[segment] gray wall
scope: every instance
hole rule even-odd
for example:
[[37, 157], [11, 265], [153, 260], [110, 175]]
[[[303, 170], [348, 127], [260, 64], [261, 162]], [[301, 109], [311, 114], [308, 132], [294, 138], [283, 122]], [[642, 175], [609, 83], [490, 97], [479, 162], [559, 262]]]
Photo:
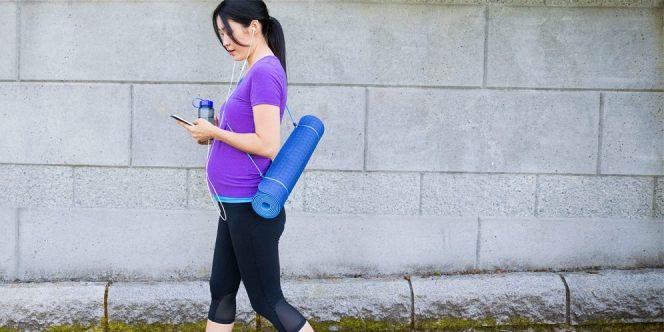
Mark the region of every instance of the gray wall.
[[[610, 0], [402, 1], [269, 1], [270, 12], [282, 22], [287, 35], [290, 90], [289, 103], [297, 117], [310, 113], [323, 119], [327, 131], [287, 205], [289, 219], [280, 245], [284, 276], [304, 276], [448, 272], [477, 269], [520, 270], [664, 266], [664, 8], [661, 0], [625, 1]], [[233, 64], [215, 39], [210, 23], [215, 1], [0, 1], [0, 223], [0, 280], [92, 279], [205, 279], [209, 273], [217, 216], [204, 185], [205, 148], [196, 145], [168, 115], [196, 116], [190, 100], [200, 97], [222, 102]], [[291, 128], [285, 120], [283, 138]]]

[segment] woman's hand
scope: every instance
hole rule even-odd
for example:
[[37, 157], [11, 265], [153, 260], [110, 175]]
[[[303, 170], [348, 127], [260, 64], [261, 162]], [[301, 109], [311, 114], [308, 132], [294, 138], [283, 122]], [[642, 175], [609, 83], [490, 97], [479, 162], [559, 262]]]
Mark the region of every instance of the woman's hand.
[[[241, 151], [256, 155], [267, 157], [273, 160], [276, 156], [279, 150], [280, 144], [280, 111], [278, 106], [263, 104], [253, 106], [255, 133], [235, 133], [231, 131], [223, 130], [203, 119], [197, 119], [193, 121], [194, 125], [190, 126], [180, 123], [181, 126], [188, 130], [192, 138], [196, 139], [199, 144], [208, 145], [211, 139], [219, 140]], [[215, 124], [219, 120], [215, 118]]]
[[[194, 125], [192, 126], [179, 122], [178, 123], [187, 130], [190, 134], [199, 144], [206, 145], [210, 144], [210, 140], [214, 137], [213, 136], [216, 126], [208, 122], [207, 120], [199, 118], [193, 121]], [[216, 116], [215, 118], [215, 124], [217, 121]]]
[[[213, 140], [214, 139], [208, 139], [210, 140], [201, 141], [197, 141], [198, 144], [201, 145], [208, 145], [212, 144]], [[214, 115], [214, 123], [215, 127], [218, 127], [218, 119], [216, 115]]]

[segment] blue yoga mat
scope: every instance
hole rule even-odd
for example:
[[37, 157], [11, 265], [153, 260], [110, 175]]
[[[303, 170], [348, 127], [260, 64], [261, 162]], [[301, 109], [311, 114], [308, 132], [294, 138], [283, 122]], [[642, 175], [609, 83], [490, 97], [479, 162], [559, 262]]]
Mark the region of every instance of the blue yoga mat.
[[305, 115], [300, 120], [298, 125], [290, 135], [282, 147], [260, 183], [256, 194], [252, 200], [252, 206], [256, 213], [265, 218], [274, 218], [279, 214], [288, 197], [298, 180], [322, 136], [324, 132], [324, 126], [321, 120], [312, 115]]

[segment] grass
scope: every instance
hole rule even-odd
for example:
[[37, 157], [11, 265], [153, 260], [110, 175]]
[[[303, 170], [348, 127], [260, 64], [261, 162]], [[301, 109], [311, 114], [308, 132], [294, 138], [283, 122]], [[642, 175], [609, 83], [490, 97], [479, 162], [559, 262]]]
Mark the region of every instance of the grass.
[[[495, 325], [495, 322], [489, 321], [484, 322], [467, 320], [429, 321], [418, 323], [415, 329], [411, 329], [409, 324], [397, 324], [364, 320], [351, 318], [347, 318], [337, 322], [311, 322], [314, 329], [319, 332], [328, 331], [347, 331], [351, 332], [370, 331], [432, 331], [487, 332], [660, 332], [664, 331], [664, 323], [614, 324], [597, 323], [578, 326], [558, 325], [538, 325], [523, 321], [515, 321], [513, 325]], [[185, 323], [176, 325], [160, 323], [148, 324], [128, 324], [117, 322], [111, 322], [106, 325], [102, 323], [95, 325], [87, 325], [55, 326], [45, 329], [44, 332], [200, 332], [205, 331], [205, 322], [193, 323]], [[255, 325], [235, 325], [233, 332], [268, 332], [277, 331], [266, 320], [262, 319], [258, 331]], [[7, 327], [0, 327], [0, 332], [21, 332], [21, 330]]]

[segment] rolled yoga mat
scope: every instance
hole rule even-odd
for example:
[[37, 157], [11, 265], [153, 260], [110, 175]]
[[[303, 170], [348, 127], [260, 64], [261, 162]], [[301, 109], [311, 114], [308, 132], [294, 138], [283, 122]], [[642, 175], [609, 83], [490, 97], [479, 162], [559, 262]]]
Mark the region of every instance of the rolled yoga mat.
[[297, 126], [290, 135], [278, 153], [262, 180], [259, 184], [257, 193], [252, 200], [252, 206], [256, 213], [265, 218], [274, 218], [279, 214], [288, 197], [298, 180], [322, 136], [324, 132], [324, 126], [321, 120], [312, 115], [304, 115], [300, 120]]

